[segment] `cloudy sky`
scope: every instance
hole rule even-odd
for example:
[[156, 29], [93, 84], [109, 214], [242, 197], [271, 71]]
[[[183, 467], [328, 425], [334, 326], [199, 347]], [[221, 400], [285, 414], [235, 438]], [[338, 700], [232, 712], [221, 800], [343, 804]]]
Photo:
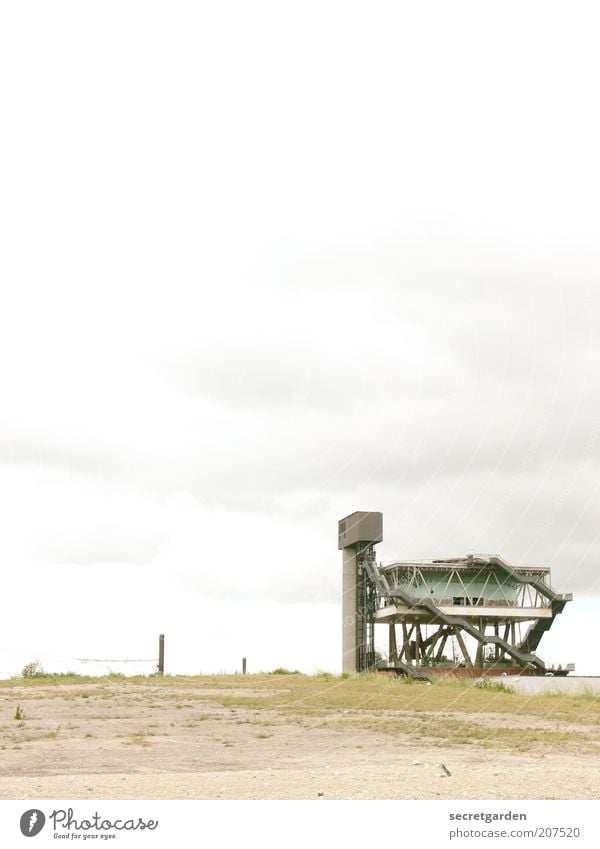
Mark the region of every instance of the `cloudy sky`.
[[596, 104], [600, 67], [593, 4], [531, 3], [319, 3], [65, 3], [4, 7], [0, 15], [0, 71], [2, 80], [0, 379], [0, 547], [4, 604], [0, 630], [0, 676], [39, 658], [47, 669], [152, 671], [159, 632], [166, 633], [169, 672], [235, 670], [247, 654], [250, 668], [341, 668], [340, 558], [336, 545], [336, 520], [357, 509], [384, 511], [383, 560], [496, 551], [515, 564], [551, 565], [554, 586], [577, 597], [540, 647], [542, 657], [600, 673], [588, 636], [600, 613], [600, 166], [600, 117]]

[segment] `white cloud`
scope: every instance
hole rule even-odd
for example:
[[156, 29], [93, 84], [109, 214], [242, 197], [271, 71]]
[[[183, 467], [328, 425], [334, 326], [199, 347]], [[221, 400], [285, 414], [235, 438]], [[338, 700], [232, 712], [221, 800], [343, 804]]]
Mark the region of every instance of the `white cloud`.
[[[3, 288], [0, 316], [0, 499], [6, 519], [1, 551], [9, 568], [7, 590], [20, 597], [43, 585], [44, 597], [26, 627], [33, 646], [65, 645], [46, 603], [49, 596], [72, 609], [77, 597], [51, 589], [72, 580], [110, 608], [115, 589], [135, 606], [115, 601], [115, 637], [156, 630], [159, 620], [185, 631], [181, 618], [161, 619], [160, 597], [189, 612], [201, 604], [204, 618], [232, 641], [264, 612], [296, 633], [309, 604], [325, 635], [337, 592], [336, 520], [356, 508], [385, 511], [384, 556], [462, 553], [466, 548], [499, 551], [512, 560], [550, 563], [560, 588], [597, 595], [598, 341], [600, 257], [597, 253], [600, 125], [594, 101], [599, 58], [585, 11], [520, 3], [518, 27], [509, 9], [500, 15], [477, 4], [435, 10], [384, 3], [366, 13], [357, 6], [325, 2], [292, 11], [278, 4], [236, 5], [235, 14], [190, 4], [171, 10], [120, 8], [118, 26], [110, 10], [41, 11], [34, 22], [11, 10], [0, 33], [0, 63], [8, 80], [1, 107], [11, 130], [3, 138]], [[107, 640], [99, 618], [77, 620], [90, 653]], [[261, 630], [252, 651], [274, 666], [286, 663]], [[223, 662], [216, 640], [201, 667]], [[161, 593], [141, 586], [151, 576]]]

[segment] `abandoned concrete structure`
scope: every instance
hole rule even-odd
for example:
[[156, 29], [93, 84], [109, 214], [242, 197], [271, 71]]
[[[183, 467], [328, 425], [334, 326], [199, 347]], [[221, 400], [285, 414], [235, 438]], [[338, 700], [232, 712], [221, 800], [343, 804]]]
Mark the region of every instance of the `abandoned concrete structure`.
[[[436, 674], [494, 675], [505, 674], [567, 674], [575, 666], [549, 667], [536, 653], [541, 639], [573, 595], [555, 592], [550, 585], [550, 569], [546, 567], [513, 567], [500, 557], [484, 555], [420, 561], [396, 561], [377, 564], [373, 547], [383, 539], [383, 513], [356, 511], [338, 523], [338, 547], [342, 552], [343, 671], [351, 673], [374, 669], [401, 672], [415, 678], [430, 678]], [[375, 626], [387, 626], [387, 656], [375, 649]]]

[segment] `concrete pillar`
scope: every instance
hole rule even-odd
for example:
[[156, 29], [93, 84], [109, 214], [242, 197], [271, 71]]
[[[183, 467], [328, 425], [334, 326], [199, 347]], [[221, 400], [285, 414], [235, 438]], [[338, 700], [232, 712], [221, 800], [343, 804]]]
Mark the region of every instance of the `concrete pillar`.
[[[366, 648], [364, 644], [372, 626], [365, 620], [365, 610], [357, 611], [357, 606], [362, 604], [361, 598], [363, 577], [359, 584], [357, 571], [359, 555], [362, 560], [364, 554], [372, 558], [372, 545], [383, 540], [383, 518], [380, 512], [356, 511], [338, 522], [338, 549], [343, 552], [342, 571], [342, 671], [353, 674], [359, 671], [357, 654], [361, 654], [360, 666], [363, 664], [362, 655]], [[373, 650], [369, 643], [368, 651]], [[367, 657], [365, 664], [370, 661]]]
[[354, 674], [358, 671], [356, 661], [357, 657], [357, 624], [356, 619], [357, 597], [357, 546], [350, 546], [343, 549], [342, 584], [342, 672]]

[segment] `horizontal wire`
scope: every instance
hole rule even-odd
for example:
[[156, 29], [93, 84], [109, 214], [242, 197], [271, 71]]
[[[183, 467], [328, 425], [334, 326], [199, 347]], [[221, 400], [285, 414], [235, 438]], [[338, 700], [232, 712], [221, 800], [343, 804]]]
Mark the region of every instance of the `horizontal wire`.
[[118, 663], [141, 662], [156, 662], [158, 658], [142, 659], [115, 659], [105, 658], [101, 659], [95, 658], [71, 658], [77, 661], [83, 663], [91, 662], [104, 663]]

